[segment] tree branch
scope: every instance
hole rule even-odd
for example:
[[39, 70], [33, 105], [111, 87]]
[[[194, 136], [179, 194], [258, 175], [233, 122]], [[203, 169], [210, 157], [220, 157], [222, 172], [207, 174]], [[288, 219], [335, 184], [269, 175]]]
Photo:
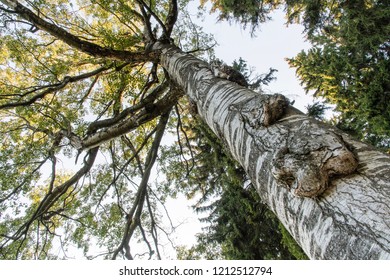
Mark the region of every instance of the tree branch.
[[90, 134], [94, 133], [98, 130], [104, 128], [112, 126], [125, 119], [129, 115], [134, 113], [154, 102], [168, 87], [168, 83], [166, 82], [157, 87], [144, 99], [140, 101], [140, 102], [133, 106], [125, 109], [120, 113], [116, 116], [112, 118], [96, 121], [93, 122], [89, 125], [88, 130], [88, 134]]
[[165, 23], [166, 30], [166, 34], [165, 34], [167, 38], [170, 38], [172, 32], [175, 24], [177, 20], [178, 14], [178, 5], [177, 0], [171, 0], [170, 3], [168, 15], [167, 15]]
[[150, 176], [152, 168], [157, 158], [158, 149], [165, 131], [165, 128], [169, 118], [170, 110], [161, 116], [160, 120], [156, 128], [156, 134], [153, 142], [149, 152], [145, 161], [145, 169], [142, 175], [142, 178], [137, 192], [136, 197], [134, 204], [132, 208], [129, 212], [126, 217], [127, 218], [125, 232], [121, 243], [118, 247], [113, 254], [112, 259], [116, 259], [117, 255], [122, 251], [125, 250], [125, 257], [128, 259], [132, 259], [129, 243], [134, 231], [141, 221], [141, 216], [145, 199], [147, 192], [147, 186]]
[[[190, 141], [186, 132], [182, 125], [181, 115], [180, 114], [178, 106], [176, 105], [175, 107], [177, 115], [177, 119], [176, 132], [177, 135], [180, 152], [184, 160], [186, 167], [187, 177], [191, 172], [191, 171], [195, 166], [194, 154], [191, 145]], [[187, 146], [190, 153], [191, 161], [191, 166], [190, 168], [190, 164], [185, 156], [183, 149], [182, 140], [181, 142], [180, 132], [182, 132], [184, 136], [186, 143]]]
[[82, 40], [78, 37], [70, 33], [64, 29], [56, 25], [46, 21], [24, 6], [17, 1], [13, 0], [0, 0], [3, 3], [13, 9], [13, 13], [17, 14], [24, 19], [28, 21], [40, 29], [47, 32], [70, 46], [90, 55], [98, 57], [102, 57], [117, 60], [135, 63], [158, 60], [159, 52], [133, 52], [122, 50], [116, 50], [98, 45], [85, 40]]
[[136, 0], [140, 6], [142, 9], [142, 7], [146, 9], [148, 13], [154, 17], [154, 18], [159, 24], [163, 30], [163, 33], [166, 34], [167, 34], [167, 30], [165, 25], [164, 24], [161, 20], [147, 4], [142, 0]]
[[41, 218], [44, 214], [48, 213], [48, 211], [69, 188], [74, 184], [83, 176], [89, 172], [92, 167], [99, 149], [99, 147], [94, 148], [89, 151], [87, 160], [85, 161], [85, 165], [72, 177], [64, 183], [56, 187], [52, 190], [44, 197], [35, 211], [28, 220], [21, 226], [19, 228], [8, 240], [0, 244], [0, 249], [6, 246], [9, 240], [16, 241], [23, 237], [23, 239], [20, 243], [18, 251], [16, 255], [18, 255], [19, 250], [26, 239], [29, 230], [34, 221]]
[[103, 143], [123, 134], [127, 133], [137, 127], [171, 110], [171, 108], [183, 94], [183, 92], [176, 89], [176, 88], [172, 88], [165, 96], [155, 103], [145, 106], [137, 113], [130, 117], [125, 118], [125, 119], [110, 126], [105, 129], [89, 135], [83, 140], [82, 145], [82, 149], [89, 149], [100, 145]]
[[21, 94], [22, 97], [26, 96], [42, 89], [46, 88], [45, 90], [33, 96], [29, 99], [24, 101], [20, 101], [8, 103], [0, 105], [0, 109], [5, 109], [31, 105], [38, 100], [43, 98], [47, 95], [53, 93], [66, 87], [68, 84], [92, 77], [101, 73], [111, 68], [112, 66], [102, 67], [90, 72], [86, 73], [76, 76], [67, 76], [60, 82], [56, 84], [43, 86], [41, 87], [36, 87], [31, 90]]

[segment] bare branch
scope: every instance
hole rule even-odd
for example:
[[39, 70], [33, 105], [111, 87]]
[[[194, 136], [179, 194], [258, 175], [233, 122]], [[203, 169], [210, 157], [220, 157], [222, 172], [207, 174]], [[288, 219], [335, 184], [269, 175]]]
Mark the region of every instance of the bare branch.
[[125, 257], [129, 259], [133, 259], [130, 252], [130, 245], [129, 245], [132, 234], [133, 235], [134, 231], [140, 224], [143, 207], [147, 193], [147, 186], [150, 176], [152, 168], [157, 158], [158, 149], [160, 145], [165, 129], [167, 123], [169, 118], [170, 110], [168, 112], [164, 113], [161, 117], [156, 129], [156, 134], [153, 142], [149, 152], [145, 161], [145, 169], [142, 175], [142, 179], [138, 188], [135, 201], [132, 208], [129, 212], [126, 217], [126, 226], [123, 238], [121, 243], [118, 247], [113, 254], [112, 259], [116, 259], [117, 255], [122, 251], [125, 250]]
[[12, 102], [0, 105], [0, 109], [15, 108], [15, 107], [26, 106], [30, 105], [49, 94], [54, 93], [66, 87], [70, 83], [80, 81], [92, 77], [101, 73], [111, 68], [112, 68], [112, 64], [111, 66], [107, 66], [99, 68], [93, 71], [76, 76], [67, 76], [60, 82], [56, 84], [41, 86], [43, 87], [35, 87], [31, 90], [21, 94], [22, 98], [23, 97], [36, 92], [42, 89], [46, 89], [41, 92], [36, 94], [29, 99], [24, 101]]
[[[185, 162], [186, 166], [187, 175], [188, 177], [191, 171], [195, 166], [194, 154], [191, 146], [190, 141], [185, 130], [182, 125], [181, 116], [179, 110], [179, 109], [176, 105], [175, 107], [177, 114], [177, 124], [176, 128], [177, 132], [179, 148], [180, 148], [180, 153], [182, 156]], [[180, 136], [180, 131], [183, 134], [186, 142], [186, 146], [188, 147], [190, 153], [191, 159], [191, 167], [190, 165], [184, 154], [183, 150], [183, 146], [181, 142], [182, 142]]]
[[141, 233], [144, 241], [146, 243], [149, 250], [149, 260], [150, 260], [154, 253], [154, 252], [151, 246], [149, 241], [148, 240], [144, 229], [140, 223], [139, 228]]
[[146, 203], [147, 201], [147, 206], [150, 218], [151, 218], [151, 227], [150, 232], [152, 236], [155, 247], [157, 254], [158, 259], [161, 260], [161, 256], [158, 245], [158, 240], [156, 227], [156, 223], [152, 209], [150, 201], [150, 198], [147, 192]]

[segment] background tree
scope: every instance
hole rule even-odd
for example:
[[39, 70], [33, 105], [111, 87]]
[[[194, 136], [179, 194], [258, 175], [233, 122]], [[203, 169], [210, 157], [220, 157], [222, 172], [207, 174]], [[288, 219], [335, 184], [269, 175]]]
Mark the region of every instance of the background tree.
[[297, 73], [307, 90], [314, 90], [314, 95], [323, 98], [328, 102], [336, 105], [335, 111], [340, 112], [338, 119], [339, 126], [351, 132], [361, 139], [380, 147], [389, 148], [390, 124], [390, 108], [387, 101], [390, 93], [389, 34], [390, 36], [390, 6], [383, 1], [337, 1], [331, 6], [323, 5], [317, 13], [312, 12], [311, 18], [315, 18], [316, 22], [309, 23], [309, 19], [303, 19], [308, 31], [308, 37], [314, 47], [306, 52], [302, 52], [290, 60], [290, 64], [297, 69]]

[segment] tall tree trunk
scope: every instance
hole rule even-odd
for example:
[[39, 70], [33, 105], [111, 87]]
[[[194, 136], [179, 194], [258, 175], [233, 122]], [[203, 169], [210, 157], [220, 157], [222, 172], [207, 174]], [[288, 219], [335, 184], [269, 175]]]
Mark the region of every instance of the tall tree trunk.
[[172, 46], [156, 43], [153, 49], [161, 51], [161, 63], [173, 79], [197, 105], [199, 114], [223, 142], [236, 160], [243, 166], [256, 187], [261, 198], [274, 212], [311, 259], [390, 259], [390, 157], [375, 150], [370, 146], [354, 140], [348, 135], [334, 128], [311, 119], [289, 105], [287, 100], [281, 95], [267, 95], [256, 93], [227, 80], [215, 77], [208, 64]]

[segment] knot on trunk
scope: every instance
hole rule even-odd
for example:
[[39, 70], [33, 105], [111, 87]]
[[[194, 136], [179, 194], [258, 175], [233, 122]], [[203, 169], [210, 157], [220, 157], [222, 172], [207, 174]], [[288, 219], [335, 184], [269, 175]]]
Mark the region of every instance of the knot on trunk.
[[328, 188], [331, 178], [337, 176], [344, 176], [352, 173], [357, 169], [358, 162], [355, 156], [341, 137], [334, 133], [327, 131], [305, 121], [298, 129], [289, 133], [287, 137], [286, 145], [278, 150], [276, 152], [273, 158], [271, 170], [272, 174], [278, 182], [292, 190], [295, 195], [303, 197], [316, 197], [322, 194]]
[[284, 96], [280, 94], [266, 95], [268, 94], [257, 94], [252, 97], [243, 101], [237, 103], [230, 106], [230, 111], [238, 111], [242, 120], [247, 127], [248, 125], [250, 129], [258, 129], [262, 127], [267, 127], [271, 125], [281, 118], [284, 114], [286, 109], [290, 103], [288, 99]]
[[248, 83], [245, 77], [241, 72], [226, 64], [219, 60], [215, 60], [210, 63], [211, 69], [214, 75], [215, 76], [219, 78], [225, 79], [236, 83], [239, 85], [247, 88], [248, 87]]

